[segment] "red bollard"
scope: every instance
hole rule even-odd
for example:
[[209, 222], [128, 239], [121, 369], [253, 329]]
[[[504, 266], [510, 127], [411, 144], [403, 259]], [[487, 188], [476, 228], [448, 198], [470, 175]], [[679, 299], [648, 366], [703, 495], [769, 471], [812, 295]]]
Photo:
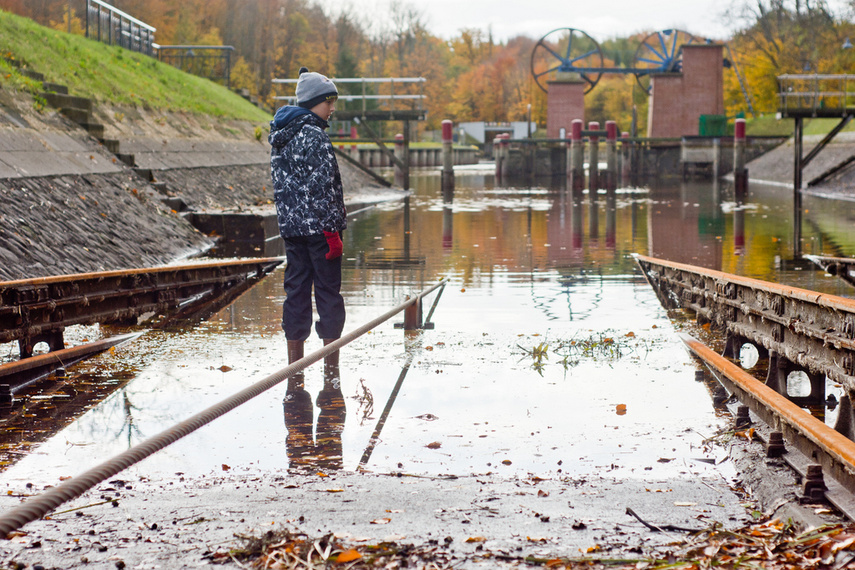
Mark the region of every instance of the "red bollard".
[[582, 136], [583, 124], [582, 120], [576, 119], [571, 122], [569, 155], [567, 172], [569, 179], [569, 185], [574, 195], [580, 195], [584, 187], [585, 176], [584, 171], [584, 148], [582, 140]]
[[454, 186], [453, 155], [453, 122], [450, 120], [442, 120], [442, 177], [441, 184], [444, 197], [448, 193], [453, 192]]
[[[589, 191], [591, 199], [596, 199], [596, 194], [600, 187], [599, 180], [599, 139], [598, 135], [589, 135], [589, 145]], [[599, 122], [591, 121], [588, 125], [588, 131], [599, 131]]]
[[606, 172], [606, 179], [605, 183], [607, 191], [614, 192], [617, 186], [617, 125], [615, 121], [606, 121], [606, 161], [607, 165]]
[[[403, 163], [406, 157], [404, 155], [404, 135], [399, 133], [395, 135], [395, 149], [394, 153], [396, 158]], [[404, 183], [404, 173], [402, 168], [395, 163], [395, 182], [398, 187], [403, 187]]]
[[748, 186], [748, 172], [745, 163], [746, 130], [746, 124], [745, 119], [736, 119], [734, 127], [734, 164], [733, 168], [735, 192], [735, 197], [737, 202], [743, 202], [747, 196]]

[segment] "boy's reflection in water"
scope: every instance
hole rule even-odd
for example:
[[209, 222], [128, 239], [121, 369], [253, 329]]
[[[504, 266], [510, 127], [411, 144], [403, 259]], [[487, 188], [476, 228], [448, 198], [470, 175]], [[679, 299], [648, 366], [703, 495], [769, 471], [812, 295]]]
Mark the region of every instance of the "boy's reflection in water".
[[304, 388], [304, 372], [298, 373], [288, 379], [287, 391], [283, 403], [285, 424], [288, 432], [286, 442], [289, 468], [336, 470], [342, 468], [342, 443], [341, 439], [346, 413], [344, 398], [341, 388], [339, 365], [339, 350], [324, 359], [324, 385], [317, 398], [316, 403], [320, 410], [317, 421], [316, 437], [313, 437], [313, 412], [311, 395]]

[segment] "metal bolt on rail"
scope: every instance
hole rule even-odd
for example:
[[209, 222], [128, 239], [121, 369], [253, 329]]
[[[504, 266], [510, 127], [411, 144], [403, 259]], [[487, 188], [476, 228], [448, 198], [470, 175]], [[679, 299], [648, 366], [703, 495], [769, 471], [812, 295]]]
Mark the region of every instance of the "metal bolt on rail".
[[772, 458], [781, 457], [786, 451], [786, 449], [782, 432], [778, 431], [774, 431], [770, 433], [766, 448], [766, 457]]

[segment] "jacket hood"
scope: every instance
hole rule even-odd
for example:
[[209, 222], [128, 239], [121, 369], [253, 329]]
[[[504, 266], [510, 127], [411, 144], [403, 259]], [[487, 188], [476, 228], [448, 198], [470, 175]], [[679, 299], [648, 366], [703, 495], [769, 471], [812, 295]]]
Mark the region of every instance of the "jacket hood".
[[303, 115], [310, 114], [309, 110], [298, 106], [286, 105], [277, 110], [273, 119], [270, 124], [271, 128], [271, 132], [284, 128], [289, 123], [295, 119]]
[[281, 147], [288, 143], [300, 130], [305, 123], [313, 123], [325, 130], [329, 126], [328, 123], [309, 110], [298, 106], [287, 105], [278, 109], [275, 114], [273, 119], [270, 123], [270, 134], [268, 138], [271, 145], [275, 147]]

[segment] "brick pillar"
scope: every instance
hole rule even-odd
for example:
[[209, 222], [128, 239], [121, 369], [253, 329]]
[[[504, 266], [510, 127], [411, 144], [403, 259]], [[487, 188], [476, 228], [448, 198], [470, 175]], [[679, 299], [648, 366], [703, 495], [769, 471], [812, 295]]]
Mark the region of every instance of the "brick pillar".
[[723, 44], [698, 44], [682, 46], [682, 73], [673, 73], [651, 74], [652, 93], [649, 107], [648, 124], [648, 137], [674, 137], [699, 135], [699, 119], [701, 115], [724, 115], [723, 84]]
[[553, 139], [560, 138], [561, 128], [565, 130], [565, 138], [570, 134], [572, 121], [576, 119], [584, 120], [584, 92], [587, 84], [582, 80], [557, 80], [548, 82], [547, 107], [547, 138]]

